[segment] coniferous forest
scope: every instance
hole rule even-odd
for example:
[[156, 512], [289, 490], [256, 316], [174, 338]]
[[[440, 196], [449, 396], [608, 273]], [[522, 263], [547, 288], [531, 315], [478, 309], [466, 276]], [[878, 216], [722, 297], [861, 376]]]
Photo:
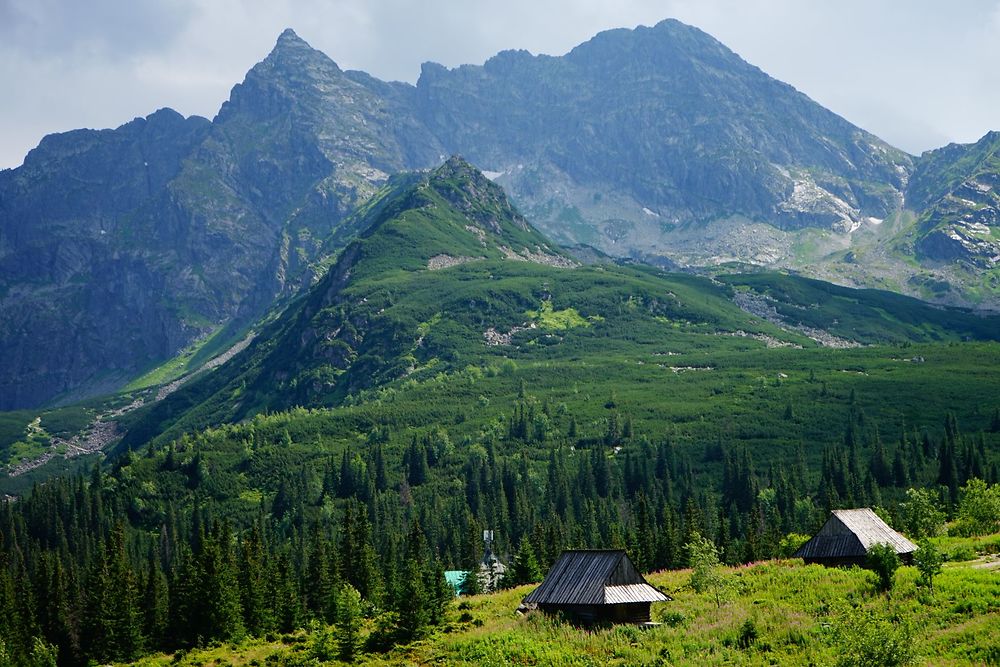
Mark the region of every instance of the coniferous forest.
[[420, 638], [441, 622], [455, 592], [444, 582], [444, 569], [474, 569], [482, 555], [481, 531], [489, 526], [501, 537], [500, 551], [512, 565], [504, 586], [531, 583], [568, 547], [625, 548], [641, 571], [687, 566], [692, 536], [708, 535], [724, 564], [738, 564], [788, 555], [833, 507], [875, 506], [908, 535], [919, 535], [929, 510], [955, 514], [964, 485], [977, 478], [996, 484], [998, 461], [987, 446], [995, 434], [964, 435], [950, 413], [939, 429], [907, 432], [887, 444], [870, 418], [848, 398], [848, 420], [838, 440], [811, 457], [801, 446], [765, 467], [756, 463], [748, 447], [716, 442], [694, 449], [642, 432], [613, 394], [599, 408], [606, 413], [600, 432], [586, 434], [568, 407], [537, 398], [521, 383], [504, 418], [483, 425], [474, 442], [452, 443], [446, 429], [433, 428], [399, 439], [388, 424], [370, 429], [362, 446], [344, 448], [339, 454], [317, 455], [325, 430], [336, 426], [325, 411], [294, 410], [188, 436], [138, 452], [124, 452], [108, 467], [38, 485], [24, 499], [0, 505], [0, 636], [7, 659], [16, 665], [44, 664], [47, 655], [66, 665], [132, 660], [152, 651], [172, 651], [248, 637], [270, 637], [318, 623], [350, 626], [363, 618], [374, 627], [358, 650], [379, 651]]

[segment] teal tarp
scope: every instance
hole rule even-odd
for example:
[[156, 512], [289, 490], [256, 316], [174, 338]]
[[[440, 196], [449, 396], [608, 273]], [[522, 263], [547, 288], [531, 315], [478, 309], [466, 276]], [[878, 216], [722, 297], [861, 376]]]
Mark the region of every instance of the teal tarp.
[[445, 571], [445, 577], [448, 583], [455, 591], [455, 595], [458, 596], [462, 585], [467, 575], [467, 571]]

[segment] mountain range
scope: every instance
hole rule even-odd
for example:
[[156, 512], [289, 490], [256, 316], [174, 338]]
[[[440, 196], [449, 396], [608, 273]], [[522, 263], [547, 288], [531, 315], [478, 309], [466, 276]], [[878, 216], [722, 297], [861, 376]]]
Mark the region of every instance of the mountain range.
[[[950, 304], [995, 306], [1000, 243], [997, 222], [998, 137], [992, 133], [973, 146], [952, 145], [916, 158], [892, 147], [748, 64], [719, 42], [695, 28], [667, 20], [653, 27], [603, 32], [560, 58], [505, 51], [480, 66], [425, 65], [416, 85], [380, 81], [362, 72], [346, 71], [287, 29], [269, 56], [251, 70], [211, 121], [165, 109], [112, 130], [81, 130], [45, 137], [18, 168], [0, 172], [0, 403], [0, 409], [41, 405], [111, 391], [186, 349], [193, 356], [226, 348], [262, 317], [293, 303], [311, 319], [334, 305], [306, 307], [301, 288], [342, 275], [395, 195], [416, 187], [409, 196], [447, 196], [412, 171], [438, 167], [463, 168], [447, 156], [461, 154], [503, 188], [542, 235], [512, 213], [500, 229], [454, 224], [462, 255], [446, 247], [429, 257], [394, 253], [421, 262], [506, 256], [574, 263], [556, 244], [585, 244], [609, 255], [663, 265], [746, 265], [785, 268], [841, 283], [887, 288]], [[319, 345], [338, 378], [337, 354], [365, 355], [343, 328], [343, 336]], [[358, 388], [357, 382], [316, 377], [301, 386]]]

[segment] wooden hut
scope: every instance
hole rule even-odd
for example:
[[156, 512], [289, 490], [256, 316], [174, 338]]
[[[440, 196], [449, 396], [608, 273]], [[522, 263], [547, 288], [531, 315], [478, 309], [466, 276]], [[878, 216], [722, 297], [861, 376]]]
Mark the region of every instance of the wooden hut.
[[830, 566], [853, 565], [865, 565], [868, 550], [876, 544], [886, 544], [894, 548], [904, 563], [912, 562], [912, 553], [919, 547], [891, 528], [869, 508], [860, 509], [835, 510], [817, 534], [796, 551], [792, 556], [804, 559], [806, 563], [817, 563]]
[[584, 624], [597, 623], [649, 623], [651, 602], [667, 601], [671, 599], [646, 582], [622, 550], [570, 550], [563, 553], [546, 576], [541, 585], [523, 599], [524, 606], [534, 606], [546, 613], [563, 613], [576, 622]]

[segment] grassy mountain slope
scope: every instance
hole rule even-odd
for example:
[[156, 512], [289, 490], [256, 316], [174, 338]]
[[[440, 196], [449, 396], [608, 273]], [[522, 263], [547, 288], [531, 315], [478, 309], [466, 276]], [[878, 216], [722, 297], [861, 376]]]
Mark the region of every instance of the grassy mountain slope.
[[[790, 392], [784, 400], [799, 403], [823, 382], [840, 386], [842, 369], [899, 368], [895, 351], [856, 350], [837, 362], [829, 349], [795, 351], [794, 346], [897, 344], [921, 342], [996, 339], [1000, 331], [995, 318], [939, 308], [886, 292], [852, 290], [793, 276], [764, 275], [724, 276], [718, 281], [635, 266], [576, 265], [524, 222], [500, 189], [469, 165], [455, 158], [431, 174], [397, 178], [341, 226], [358, 234], [316, 286], [259, 328], [253, 343], [230, 363], [194, 379], [169, 396], [117, 420], [127, 433], [121, 447], [140, 447], [150, 440], [166, 441], [180, 433], [245, 418], [262, 411], [363, 403], [371, 391], [457, 374], [468, 368], [497, 368], [517, 363], [527, 383], [552, 388], [563, 401], [566, 387], [588, 385], [596, 396], [616, 391], [633, 396], [641, 411], [717, 415], [783, 411], [786, 405], [776, 398], [743, 406], [724, 397], [742, 382], [739, 367], [755, 368], [761, 377], [774, 377], [774, 369], [808, 372], [821, 379]], [[907, 391], [897, 390], [905, 407], [910, 389], [928, 390], [941, 376], [936, 364], [924, 369], [906, 366]], [[791, 430], [787, 441], [819, 437], [828, 429], [840, 428], [838, 416]], [[967, 348], [954, 360], [959, 368], [977, 364], [987, 348]], [[653, 398], [641, 388], [665, 375], [674, 379]], [[13, 442], [20, 440], [34, 415], [26, 413], [15, 421]], [[777, 425], [763, 430], [761, 441], [782, 431]], [[464, 405], [473, 398], [456, 394], [450, 399]], [[590, 420], [607, 416], [584, 407]], [[483, 380], [506, 388], [505, 380]], [[933, 347], [922, 356], [939, 357]]]
[[[996, 238], [985, 218], [997, 208], [986, 188], [996, 175], [995, 160], [979, 160], [996, 141], [991, 135], [971, 149], [951, 147], [922, 158], [907, 193], [925, 217], [919, 234], [902, 237], [884, 269], [863, 261], [846, 267], [839, 258], [899, 211], [914, 160], [762, 72], [698, 29], [668, 19], [652, 27], [607, 31], [558, 58], [505, 51], [478, 67], [425, 66], [417, 85], [382, 82], [362, 72], [348, 72], [287, 29], [266, 58], [250, 70], [211, 122], [163, 110], [109, 131], [79, 131], [46, 137], [20, 167], [0, 174], [0, 342], [11, 353], [0, 359], [0, 409], [33, 406], [110, 391], [226, 326], [243, 328], [320, 275], [346, 236], [339, 225], [395, 173], [437, 165], [451, 151], [467, 155], [510, 190], [522, 209], [555, 241], [587, 243], [613, 255], [639, 257], [657, 264], [717, 264], [731, 259], [803, 271], [858, 285], [877, 284], [942, 300], [994, 303]], [[964, 273], [946, 266], [956, 257], [972, 261]], [[953, 289], [924, 290], [928, 280], [949, 281]], [[932, 274], [911, 283], [921, 270]]]
[[888, 291], [852, 289], [813, 279], [777, 274], [745, 274], [720, 277], [723, 282], [761, 297], [763, 310], [772, 309], [778, 320], [794, 326], [821, 330], [854, 342], [866, 344], [971, 340], [999, 340], [996, 317], [985, 317], [965, 309], [936, 307], [919, 300]]
[[452, 159], [420, 182], [388, 194], [362, 216], [360, 238], [345, 249], [325, 277], [266, 330], [233, 364], [167, 399], [134, 427], [128, 441], [136, 446], [191, 407], [202, 418], [189, 417], [195, 425], [236, 418], [262, 410], [300, 405], [337, 404], [350, 394], [416, 373], [453, 369], [501, 358], [512, 348], [577, 350], [577, 354], [596, 352], [604, 339], [624, 330], [643, 328], [652, 340], [656, 330], [690, 336], [740, 331], [786, 338], [808, 344], [808, 340], [748, 316], [729, 301], [726, 292], [704, 279], [687, 276], [667, 277], [652, 269], [578, 265], [529, 226], [510, 204], [502, 190], [462, 160]]
[[[721, 354], [734, 348], [735, 337], [759, 345], [816, 345], [807, 328], [856, 344], [970, 339], [991, 341], [999, 336], [996, 321], [963, 311], [943, 311], [911, 299], [883, 292], [862, 292], [793, 277], [732, 276], [719, 283], [698, 277], [666, 274], [649, 268], [577, 265], [531, 227], [510, 204], [501, 189], [464, 161], [454, 158], [424, 178], [389, 188], [349, 224], [361, 231], [320, 282], [276, 320], [236, 362], [170, 397], [137, 418], [125, 442], [135, 447], [177, 422], [189, 428], [242, 418], [257, 412], [296, 406], [337, 405], [356, 393], [399, 380], [493, 363], [511, 354], [546, 359], [603, 357], [611, 350], [637, 343], [647, 346], [669, 345], [677, 353], [700, 347]], [[730, 284], [755, 289], [780, 318], [741, 308]]]
[[[400, 665], [443, 663], [454, 665], [544, 664], [549, 665], [770, 665], [859, 664], [862, 646], [871, 652], [891, 641], [909, 649], [917, 665], [988, 665], [1000, 651], [996, 611], [1000, 603], [989, 558], [966, 562], [957, 552], [970, 549], [959, 540], [944, 538], [937, 541], [944, 552], [956, 552], [958, 562], [948, 563], [931, 596], [917, 588], [915, 567], [900, 571], [890, 613], [875, 591], [875, 575], [863, 570], [834, 570], [787, 560], [729, 569], [722, 574], [732, 583], [730, 599], [719, 609], [709, 594], [699, 594], [689, 588], [690, 571], [663, 572], [646, 575], [649, 582], [674, 596], [674, 601], [654, 605], [654, 620], [663, 625], [644, 630], [623, 626], [587, 631], [534, 614], [523, 616], [513, 613], [532, 585], [494, 594], [467, 597], [453, 603], [446, 628], [414, 646], [397, 649], [389, 654], [361, 654], [357, 664]], [[176, 659], [169, 655], [154, 657], [141, 664], [151, 666], [210, 664], [217, 659], [236, 665], [252, 664], [253, 660], [290, 664], [314, 655], [322, 646], [321, 632], [315, 631], [270, 642], [249, 642], [195, 651]], [[1000, 548], [996, 535], [975, 544], [985, 554]], [[863, 644], [859, 631], [867, 626], [879, 636], [877, 644]]]

